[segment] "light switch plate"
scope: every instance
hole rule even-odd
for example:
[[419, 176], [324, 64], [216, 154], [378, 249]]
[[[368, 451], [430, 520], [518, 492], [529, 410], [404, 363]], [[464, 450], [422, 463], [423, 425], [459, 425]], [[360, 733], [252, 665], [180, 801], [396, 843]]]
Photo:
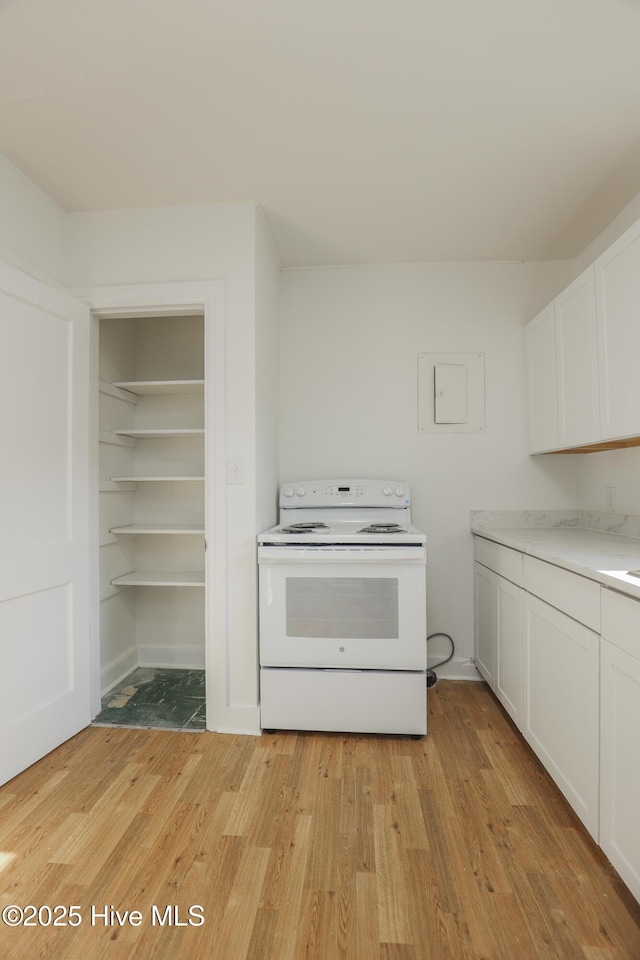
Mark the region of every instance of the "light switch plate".
[[235, 458], [228, 458], [227, 469], [227, 480], [228, 484], [244, 484], [244, 462], [242, 458], [237, 457]]

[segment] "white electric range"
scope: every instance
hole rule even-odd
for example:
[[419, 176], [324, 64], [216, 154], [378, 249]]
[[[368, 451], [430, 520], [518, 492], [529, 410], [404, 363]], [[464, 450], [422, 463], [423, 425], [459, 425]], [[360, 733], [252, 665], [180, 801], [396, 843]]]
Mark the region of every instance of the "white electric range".
[[401, 481], [351, 479], [286, 482], [280, 489], [280, 523], [258, 537], [260, 632], [261, 728], [410, 734], [418, 737], [426, 732], [426, 536], [412, 525], [409, 484]]

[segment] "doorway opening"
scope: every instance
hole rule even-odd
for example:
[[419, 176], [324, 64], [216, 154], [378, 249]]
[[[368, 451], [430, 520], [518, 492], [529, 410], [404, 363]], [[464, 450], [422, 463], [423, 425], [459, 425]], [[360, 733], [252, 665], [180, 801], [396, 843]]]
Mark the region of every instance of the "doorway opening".
[[101, 708], [94, 722], [122, 725], [196, 729], [205, 728], [205, 642], [206, 626], [205, 525], [205, 385], [204, 312], [191, 315], [132, 315], [102, 316], [98, 321], [99, 456], [100, 682]]

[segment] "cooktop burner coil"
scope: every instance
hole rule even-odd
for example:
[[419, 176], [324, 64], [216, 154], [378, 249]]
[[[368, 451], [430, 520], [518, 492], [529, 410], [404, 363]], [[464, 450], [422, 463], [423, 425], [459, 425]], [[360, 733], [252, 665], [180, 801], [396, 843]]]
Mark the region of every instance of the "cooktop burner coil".
[[376, 522], [360, 530], [359, 533], [403, 533], [407, 531], [396, 523], [388, 522]]
[[327, 523], [310, 521], [308, 522], [302, 522], [294, 523], [282, 528], [282, 532], [288, 533], [301, 534], [318, 530], [328, 529]]

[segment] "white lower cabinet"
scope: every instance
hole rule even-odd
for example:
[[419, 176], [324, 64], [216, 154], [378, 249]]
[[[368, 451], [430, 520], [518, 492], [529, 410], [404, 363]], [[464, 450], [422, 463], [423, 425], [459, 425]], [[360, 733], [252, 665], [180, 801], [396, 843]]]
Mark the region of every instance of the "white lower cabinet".
[[497, 644], [496, 639], [496, 582], [498, 578], [496, 574], [476, 561], [474, 567], [475, 589], [475, 664], [482, 677], [495, 692], [495, 669]]
[[640, 901], [640, 817], [637, 810], [640, 784], [640, 601], [600, 586], [599, 582], [475, 535], [476, 666], [591, 835], [598, 842], [634, 896]]
[[476, 537], [475, 588], [476, 618], [475, 653], [476, 667], [487, 682], [516, 724], [520, 722], [522, 702], [522, 604], [523, 591], [518, 582], [522, 582], [522, 555], [515, 551]]
[[523, 592], [522, 588], [501, 577], [497, 577], [496, 589], [497, 605], [497, 652], [496, 695], [514, 722], [519, 726], [521, 722], [523, 686], [522, 665], [523, 641]]
[[640, 794], [640, 753], [638, 745], [640, 737], [640, 602], [608, 591], [602, 591], [601, 698], [600, 845], [636, 898], [640, 900], [640, 818], [638, 812], [638, 798]]
[[538, 598], [527, 593], [525, 597], [524, 662], [524, 713], [522, 731], [532, 748], [594, 838], [598, 838], [599, 752], [599, 635]]

